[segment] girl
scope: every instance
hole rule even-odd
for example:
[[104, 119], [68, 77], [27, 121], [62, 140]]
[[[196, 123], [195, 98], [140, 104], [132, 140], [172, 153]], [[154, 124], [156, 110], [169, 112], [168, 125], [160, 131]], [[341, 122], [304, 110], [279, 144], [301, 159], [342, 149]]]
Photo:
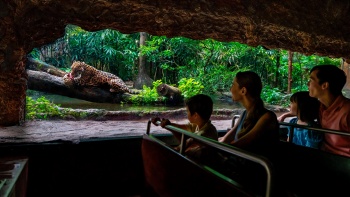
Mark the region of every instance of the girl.
[[[282, 115], [277, 119], [282, 122], [283, 122], [286, 117], [293, 116], [298, 116], [291, 119], [289, 123], [309, 126], [314, 127], [319, 127], [319, 117], [318, 115], [320, 103], [316, 98], [310, 97], [308, 91], [301, 91], [293, 94], [290, 98], [291, 103], [290, 106], [290, 111]], [[318, 149], [320, 143], [323, 139], [323, 133], [302, 128], [295, 127], [293, 132], [294, 134], [292, 141], [295, 144], [299, 145]], [[289, 132], [287, 136], [290, 136], [290, 127], [288, 127]], [[289, 137], [288, 137], [287, 141], [290, 141]]]

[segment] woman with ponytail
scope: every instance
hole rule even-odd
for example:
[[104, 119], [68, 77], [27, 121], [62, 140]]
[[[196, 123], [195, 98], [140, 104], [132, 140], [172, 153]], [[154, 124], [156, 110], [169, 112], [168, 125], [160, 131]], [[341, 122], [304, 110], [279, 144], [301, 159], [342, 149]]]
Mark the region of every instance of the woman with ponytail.
[[227, 132], [225, 136], [219, 138], [219, 141], [223, 143], [227, 143], [242, 149], [266, 156], [271, 155], [275, 148], [279, 140], [279, 127], [276, 115], [275, 113], [265, 108], [264, 104], [261, 98], [262, 84], [260, 77], [255, 72], [249, 71], [245, 71], [243, 72], [238, 72], [234, 79], [230, 90], [231, 92], [233, 101], [242, 104], [245, 109], [237, 122], [231, 130]]

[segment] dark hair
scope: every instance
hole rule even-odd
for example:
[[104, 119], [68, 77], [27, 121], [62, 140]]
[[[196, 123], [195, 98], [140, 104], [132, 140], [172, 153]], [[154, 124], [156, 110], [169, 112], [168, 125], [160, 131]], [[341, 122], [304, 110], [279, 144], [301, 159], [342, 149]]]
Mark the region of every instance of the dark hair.
[[240, 88], [246, 87], [245, 88], [247, 89], [247, 93], [253, 98], [259, 98], [260, 100], [260, 96], [262, 91], [262, 83], [260, 78], [255, 72], [251, 71], [246, 71], [242, 72], [238, 72], [236, 75], [236, 80]]
[[299, 114], [299, 118], [300, 120], [308, 123], [309, 124], [314, 124], [319, 122], [319, 110], [320, 104], [318, 100], [318, 99], [309, 96], [309, 92], [307, 91], [302, 91], [294, 93], [290, 98], [290, 101], [296, 103], [297, 105], [297, 110]]
[[310, 72], [317, 71], [316, 75], [319, 81], [319, 85], [323, 84], [324, 82], [328, 82], [329, 84], [329, 89], [330, 93], [336, 96], [342, 94], [342, 90], [346, 82], [346, 76], [345, 72], [336, 66], [334, 65], [317, 65], [312, 68]]
[[185, 103], [190, 113], [193, 114], [197, 112], [200, 117], [204, 120], [209, 120], [213, 111], [213, 103], [212, 98], [204, 94], [198, 94], [188, 98], [185, 102]]
[[236, 80], [239, 86], [239, 88], [241, 88], [245, 87], [247, 91], [247, 94], [251, 96], [254, 101], [254, 106], [251, 114], [244, 120], [243, 127], [239, 133], [238, 136], [242, 136], [246, 133], [250, 131], [254, 126], [261, 116], [263, 114], [266, 112], [266, 107], [265, 109], [264, 104], [261, 98], [262, 86], [261, 78], [254, 72], [252, 71], [245, 71], [243, 72], [238, 72], [236, 75]]

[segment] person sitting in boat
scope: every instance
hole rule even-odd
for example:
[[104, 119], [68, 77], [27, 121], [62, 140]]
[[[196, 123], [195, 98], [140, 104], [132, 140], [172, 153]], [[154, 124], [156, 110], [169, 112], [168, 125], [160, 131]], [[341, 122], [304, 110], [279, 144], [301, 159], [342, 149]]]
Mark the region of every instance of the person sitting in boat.
[[277, 119], [276, 114], [270, 110], [266, 109], [261, 98], [262, 84], [260, 77], [254, 71], [246, 71], [242, 72], [237, 72], [230, 89], [233, 101], [242, 104], [245, 109], [236, 124], [223, 137], [219, 138], [219, 142], [226, 143], [234, 146], [254, 153], [266, 155], [267, 154], [272, 154], [276, 147], [279, 141], [279, 125]]
[[[290, 111], [279, 116], [278, 119], [281, 123], [288, 117], [297, 116], [291, 119], [290, 119], [289, 123], [303, 125], [313, 127], [319, 127], [319, 115], [318, 115], [320, 103], [316, 98], [310, 97], [308, 91], [301, 91], [293, 94], [290, 98]], [[289, 133], [288, 131], [288, 136], [287, 141], [291, 140], [294, 144], [313, 148], [318, 149], [323, 139], [323, 133], [321, 132], [311, 130], [302, 128], [295, 127], [293, 133], [294, 134], [292, 139], [290, 139], [290, 127], [288, 127]]]
[[[342, 90], [346, 83], [347, 79], [346, 73], [341, 69], [334, 65], [317, 65], [311, 69], [308, 83], [309, 95], [319, 100], [321, 104], [319, 109], [320, 123], [322, 128], [336, 130], [346, 133], [350, 133], [350, 99], [345, 97], [342, 92]], [[320, 149], [334, 154], [350, 157], [350, 137], [345, 135], [341, 135], [329, 133], [325, 133], [323, 142], [321, 145]]]
[[[151, 119], [152, 123], [158, 126], [157, 122], [160, 121], [160, 126], [164, 128], [165, 126], [169, 125], [174, 126], [201, 136], [215, 140], [218, 140], [218, 133], [216, 128], [211, 122], [210, 118], [213, 111], [213, 103], [212, 99], [208, 95], [202, 94], [198, 94], [188, 98], [185, 102], [189, 123], [185, 124], [181, 124], [173, 123], [168, 119], [156, 117]], [[186, 142], [185, 154], [191, 156], [197, 157], [197, 158], [201, 157], [205, 148], [203, 144], [196, 142], [193, 138], [189, 138]], [[181, 133], [175, 132], [176, 131], [171, 131], [176, 138], [181, 142]], [[180, 149], [181, 144], [175, 148], [176, 150]]]

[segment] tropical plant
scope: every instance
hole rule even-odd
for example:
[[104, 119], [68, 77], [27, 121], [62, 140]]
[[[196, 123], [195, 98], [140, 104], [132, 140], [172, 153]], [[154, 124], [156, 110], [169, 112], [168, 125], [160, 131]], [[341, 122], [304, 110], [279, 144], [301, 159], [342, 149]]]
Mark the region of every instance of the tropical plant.
[[[233, 78], [237, 72], [247, 70], [253, 70], [259, 74], [265, 87], [272, 87], [265, 92], [276, 96], [277, 92], [283, 93], [286, 92], [288, 84], [288, 53], [284, 50], [269, 50], [262, 46], [253, 47], [235, 42], [220, 42], [212, 39], [200, 40], [194, 40], [182, 37], [168, 38], [164, 36], [155, 36], [149, 35], [148, 39], [145, 45], [139, 46], [139, 33], [131, 34], [123, 34], [117, 31], [109, 29], [93, 32], [86, 31], [77, 26], [71, 25], [67, 25], [64, 39], [59, 40], [67, 43], [59, 46], [67, 46], [62, 52], [62, 59], [52, 60], [53, 64], [61, 65], [63, 60], [71, 61], [76, 60], [84, 61], [89, 64], [99, 69], [115, 74], [125, 80], [133, 80], [137, 74], [137, 62], [139, 55], [145, 56], [149, 76], [155, 81], [160, 80], [168, 84], [175, 84], [182, 79], [192, 79], [199, 83], [204, 87], [200, 90], [204, 93], [211, 94], [229, 90]], [[322, 57], [314, 55], [306, 56], [295, 52], [293, 58], [292, 83], [292, 91], [303, 90], [307, 89], [306, 84], [308, 80], [309, 70], [316, 64], [330, 64], [340, 65], [342, 59], [336, 58]], [[135, 102], [150, 102], [156, 99], [153, 88], [149, 87], [143, 87], [144, 94], [149, 95], [143, 99], [135, 97]], [[41, 50], [35, 49], [29, 54], [33, 57], [38, 58], [42, 56]], [[266, 96], [267, 101], [278, 102], [271, 96]], [[69, 66], [62, 67], [65, 71], [69, 71]], [[186, 89], [189, 89], [192, 84], [187, 84]]]
[[153, 82], [152, 87], [143, 86], [143, 88], [139, 94], [133, 95], [132, 94], [131, 101], [134, 104], [140, 105], [143, 104], [148, 104], [157, 103], [165, 101], [166, 98], [158, 95], [157, 89], [156, 88], [163, 82], [160, 80], [158, 80]]
[[290, 102], [289, 101], [291, 94], [284, 94], [280, 92], [278, 88], [272, 88], [268, 86], [264, 86], [262, 92], [261, 97], [264, 102], [268, 104], [273, 105], [288, 106]]
[[183, 78], [178, 82], [179, 86], [178, 87], [181, 92], [181, 94], [185, 99], [193, 96], [197, 94], [202, 93], [202, 91], [204, 88], [204, 87], [201, 83], [201, 82], [194, 80], [196, 79], [190, 78]]
[[84, 30], [77, 26], [68, 25], [66, 29], [66, 35], [65, 35], [68, 45], [68, 50], [72, 61], [75, 60], [84, 61], [100, 70], [113, 73], [119, 76], [124, 80], [129, 80], [133, 78], [134, 63], [138, 56], [138, 47], [135, 41], [138, 39], [138, 34], [123, 34], [115, 30], [108, 29], [95, 32], [89, 32]]
[[37, 119], [46, 119], [52, 117], [62, 117], [63, 115], [58, 108], [59, 106], [46, 99], [44, 96], [42, 96], [35, 100], [30, 97], [26, 97], [26, 104], [27, 102], [26, 109], [26, 119], [30, 120]]

